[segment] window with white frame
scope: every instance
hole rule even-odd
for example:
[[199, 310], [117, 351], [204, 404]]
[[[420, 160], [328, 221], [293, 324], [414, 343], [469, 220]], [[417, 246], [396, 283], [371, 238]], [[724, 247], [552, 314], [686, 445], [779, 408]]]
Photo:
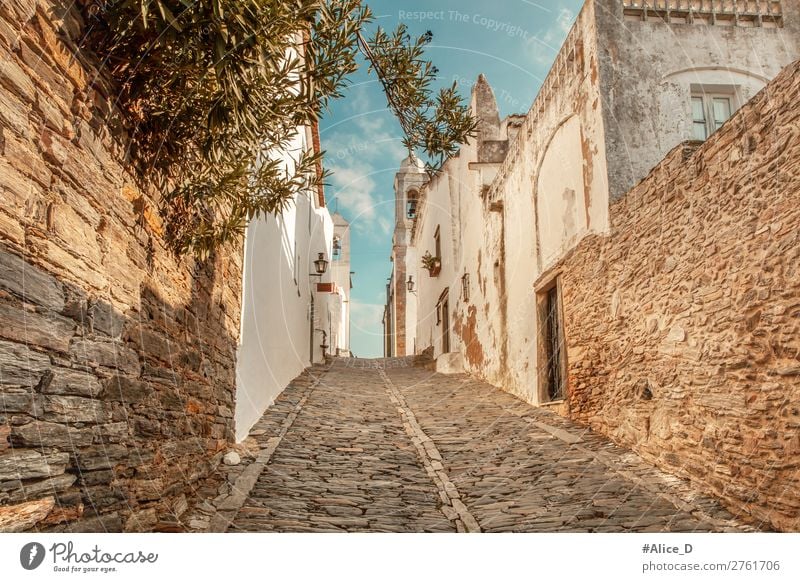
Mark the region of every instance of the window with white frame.
[[693, 128], [692, 133], [693, 139], [704, 141], [723, 125], [731, 117], [733, 110], [733, 94], [696, 92], [691, 95], [692, 119]]

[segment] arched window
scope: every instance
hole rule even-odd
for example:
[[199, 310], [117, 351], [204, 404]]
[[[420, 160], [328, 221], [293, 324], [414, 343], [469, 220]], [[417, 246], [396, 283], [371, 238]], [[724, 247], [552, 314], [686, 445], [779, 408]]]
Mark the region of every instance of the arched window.
[[415, 190], [410, 190], [407, 194], [407, 201], [406, 206], [407, 218], [412, 220], [416, 218], [417, 214], [418, 192]]

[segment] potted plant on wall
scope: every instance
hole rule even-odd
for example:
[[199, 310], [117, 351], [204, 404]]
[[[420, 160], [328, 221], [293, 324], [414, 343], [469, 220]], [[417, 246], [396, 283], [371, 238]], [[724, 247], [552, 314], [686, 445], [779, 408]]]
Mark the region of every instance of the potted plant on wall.
[[425, 269], [428, 270], [430, 277], [437, 277], [441, 270], [441, 258], [432, 256], [428, 250], [422, 258], [422, 264]]

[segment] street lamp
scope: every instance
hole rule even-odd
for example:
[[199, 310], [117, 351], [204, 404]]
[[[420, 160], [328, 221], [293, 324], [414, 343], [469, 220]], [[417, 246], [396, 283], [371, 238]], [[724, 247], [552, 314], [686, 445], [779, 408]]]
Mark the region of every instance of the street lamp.
[[410, 293], [414, 293], [415, 295], [415, 283], [413, 280], [413, 276], [409, 276], [408, 280], [406, 284], [408, 292]]
[[324, 257], [324, 253], [320, 252], [318, 255], [318, 259], [314, 262], [316, 273], [309, 275], [312, 276], [316, 276], [320, 277], [327, 271], [328, 261]]

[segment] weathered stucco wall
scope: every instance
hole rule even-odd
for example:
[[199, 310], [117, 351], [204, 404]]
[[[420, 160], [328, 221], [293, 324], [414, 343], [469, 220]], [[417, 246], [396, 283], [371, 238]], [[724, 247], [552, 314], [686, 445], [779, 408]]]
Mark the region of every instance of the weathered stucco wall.
[[[624, 15], [623, 1], [617, 0], [594, 0], [596, 12], [600, 82], [607, 139], [605, 144], [610, 172], [609, 179], [611, 200], [621, 197], [677, 144], [692, 137], [691, 85], [704, 86], [710, 92], [733, 90], [734, 109], [742, 106], [784, 67], [800, 56], [800, 47], [797, 28], [800, 22], [797, 0], [780, 1], [783, 14], [780, 27], [768, 28], [744, 22], [737, 26], [721, 12], [717, 24], [688, 23], [664, 20], [653, 11], [647, 21], [636, 15]], [[725, 9], [732, 10], [732, 4], [728, 3]]]
[[[472, 88], [471, 111], [479, 120], [479, 136], [461, 148], [458, 155], [447, 162], [440, 173], [432, 179], [422, 190], [417, 222], [414, 228], [412, 252], [408, 255], [415, 258], [407, 267], [418, 283], [415, 299], [417, 316], [416, 323], [416, 352], [420, 353], [429, 348], [433, 349], [432, 355], [437, 359], [445, 353], [443, 346], [444, 325], [449, 320], [449, 356], [442, 360], [443, 369], [463, 372], [461, 356], [475, 357], [474, 349], [480, 349], [476, 329], [468, 327], [477, 323], [474, 312], [470, 323], [470, 310], [481, 303], [481, 293], [476, 287], [476, 267], [479, 255], [483, 250], [484, 232], [482, 188], [490, 182], [496, 173], [498, 149], [502, 152], [507, 146], [506, 127], [501, 125], [494, 96], [485, 78], [481, 77]], [[442, 265], [438, 275], [432, 276], [421, 265], [420, 258], [427, 252], [435, 255], [435, 234], [438, 228], [440, 236]], [[450, 316], [446, 320], [437, 310], [437, 305], [446, 290]], [[464, 295], [462, 279], [466, 273], [471, 276], [468, 298]]]
[[[461, 154], [447, 163], [442, 173], [429, 182], [421, 192], [418, 218], [410, 251], [407, 256], [406, 273], [412, 275], [417, 283], [415, 295], [408, 299], [414, 303], [417, 316], [413, 338], [418, 353], [432, 346], [434, 350], [433, 357], [439, 357], [442, 353], [442, 338], [443, 328], [437, 320], [437, 303], [440, 296], [445, 290], [453, 285], [460, 265], [455, 254], [456, 250], [452, 237], [454, 231], [452, 221], [458, 213], [458, 206], [451, 204], [451, 176], [470, 178], [468, 171], [462, 174], [459, 170], [463, 170], [462, 160], [467, 158], [463, 149]], [[438, 275], [432, 276], [421, 266], [421, 257], [427, 253], [436, 256], [434, 234], [439, 228], [442, 265]], [[456, 193], [464, 186], [459, 180], [455, 185]], [[456, 346], [454, 341], [450, 351], [455, 351]], [[450, 306], [455, 303], [451, 299]]]
[[[310, 276], [319, 252], [323, 252], [326, 259], [331, 259], [333, 223], [326, 207], [319, 207], [314, 194], [299, 194], [284, 210], [280, 216], [268, 216], [252, 221], [248, 227], [245, 244], [243, 315], [237, 358], [237, 385], [235, 415], [236, 441], [244, 439], [266, 409], [293, 379], [313, 362], [323, 361], [321, 329], [330, 334], [328, 295], [316, 293], [317, 283], [330, 280], [332, 269], [321, 278]], [[299, 133], [295, 146], [289, 150], [296, 156], [307, 147]], [[313, 324], [311, 309], [312, 293], [315, 299]], [[289, 164], [292, 156], [287, 153], [284, 157]]]
[[[539, 274], [589, 233], [606, 231], [608, 207], [604, 135], [599, 87], [594, 5], [590, 2], [583, 7], [558, 56], [487, 194], [483, 223], [491, 226], [485, 230], [487, 235], [501, 231], [500, 245], [484, 238], [484, 249], [498, 248], [490, 257], [481, 257], [481, 285], [487, 288], [487, 306], [479, 316], [486, 318], [495, 338], [505, 338], [505, 345], [483, 345], [486, 356], [483, 363], [469, 365], [470, 372], [504, 387], [532, 403], [538, 403], [538, 379], [536, 345], [536, 304], [533, 285]], [[478, 337], [480, 342], [493, 336]], [[501, 319], [496, 314], [509, 314]]]
[[[659, 18], [643, 21], [624, 16], [621, 0], [596, 0], [585, 3], [535, 101], [516, 134], [493, 164], [478, 163], [481, 155], [492, 148], [466, 146], [424, 190], [425, 205], [420, 215], [416, 242], [429, 245], [436, 225], [442, 229], [443, 246], [447, 247], [440, 275], [432, 281], [420, 270], [418, 351], [436, 344], [441, 333], [435, 324], [435, 305], [440, 293], [449, 286], [455, 335], [462, 340], [453, 348], [462, 354], [467, 371], [507, 389], [533, 403], [540, 403], [536, 296], [533, 284], [585, 236], [607, 232], [609, 202], [627, 191], [675, 146], [692, 135], [691, 89], [732, 90], [734, 110], [744, 104], [796, 56], [797, 2], [783, 2], [781, 26], [776, 28], [668, 23]], [[470, 275], [473, 288], [468, 303], [452, 299], [461, 295], [460, 277]], [[502, 138], [504, 132], [494, 127], [491, 139]], [[482, 114], [486, 111], [476, 107], [473, 94], [473, 111]], [[427, 249], [417, 247], [419, 256]]]
[[[462, 237], [463, 253], [462, 272], [469, 277], [468, 298], [465, 298], [459, 281], [457, 288], [461, 300], [458, 304], [454, 324], [456, 334], [460, 339], [465, 369], [499, 385], [503, 385], [507, 371], [507, 330], [508, 314], [505, 285], [506, 278], [505, 219], [502, 203], [490, 202], [486, 195], [489, 187], [497, 175], [500, 164], [483, 163], [475, 165], [477, 172], [476, 192], [472, 196], [469, 212], [465, 213], [462, 228], [467, 235]], [[520, 116], [506, 120], [500, 134], [508, 134], [511, 142], [521, 120]]]
[[630, 447], [668, 471], [691, 478], [755, 522], [786, 530], [800, 530], [800, 474], [797, 470], [800, 441], [800, 199], [800, 62], [793, 64], [699, 149], [679, 146], [635, 188], [611, 207], [611, 235], [586, 239], [560, 266], [568, 355], [570, 416]]
[[60, 38], [59, 24], [74, 40], [82, 27], [73, 8], [59, 21], [60, 5], [44, 0], [14, 0], [0, 3], [0, 283], [0, 531], [59, 528], [69, 520], [74, 530], [146, 530], [161, 526], [185, 507], [184, 494], [219, 461], [219, 450], [233, 437], [234, 363], [240, 320], [241, 249], [230, 249], [204, 265], [175, 261], [163, 244], [154, 194], [139, 187], [125, 160], [126, 137], [115, 128], [119, 121], [89, 57], [73, 58], [74, 44]]

